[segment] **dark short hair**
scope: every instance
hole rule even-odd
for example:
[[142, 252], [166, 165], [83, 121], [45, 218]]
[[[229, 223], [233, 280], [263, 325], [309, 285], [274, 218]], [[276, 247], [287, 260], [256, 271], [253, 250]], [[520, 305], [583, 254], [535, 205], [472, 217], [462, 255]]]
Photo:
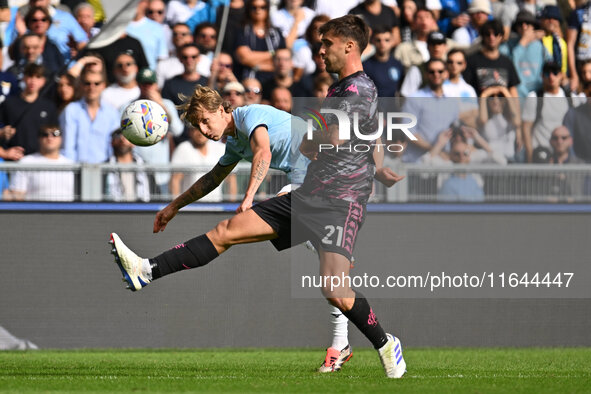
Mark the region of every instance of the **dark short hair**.
[[447, 54], [447, 58], [448, 57], [457, 53], [461, 53], [463, 56], [465, 60], [466, 58], [466, 54], [464, 50], [459, 48], [454, 48], [450, 50], [449, 50]]
[[545, 73], [556, 72], [560, 72], [562, 67], [555, 62], [553, 61], [548, 61], [544, 63], [543, 66], [542, 72]]
[[365, 22], [360, 18], [354, 15], [347, 15], [330, 20], [320, 27], [319, 32], [323, 35], [327, 33], [332, 33], [338, 36], [353, 39], [357, 44], [361, 53], [364, 51], [368, 44], [369, 40], [369, 28]]
[[194, 34], [195, 38], [203, 29], [207, 28], [211, 28], [215, 30], [216, 31], [216, 35], [217, 37], [218, 30], [216, 26], [212, 23], [208, 22], [202, 22], [195, 27]]
[[443, 59], [439, 58], [431, 58], [426, 62], [425, 63], [425, 69], [428, 70], [430, 65], [438, 62], [444, 65], [445, 68], [445, 62]]
[[24, 18], [26, 26], [27, 24], [27, 27], [32, 20], [34, 13], [38, 11], [42, 12], [48, 20], [48, 21], [51, 26], [52, 22], [52, 18], [49, 12], [46, 8], [40, 7], [32, 7], [27, 13]]
[[29, 77], [33, 76], [38, 77], [46, 77], [46, 70], [44, 66], [42, 65], [37, 64], [33, 63], [29, 63], [24, 67], [23, 74], [23, 75]]
[[381, 34], [387, 33], [391, 33], [392, 31], [388, 29], [384, 26], [377, 26], [377, 27], [372, 29], [371, 37], [372, 39], [375, 38], [376, 35]]
[[187, 48], [194, 48], [196, 49], [201, 53], [198, 46], [193, 41], [192, 43], [188, 43], [184, 45], [180, 48], [178, 52], [179, 54], [184, 50]]
[[494, 20], [489, 20], [484, 23], [479, 30], [480, 37], [481, 36], [485, 36], [486, 34], [487, 33], [491, 31], [495, 33], [495, 35], [501, 35], [504, 33], [504, 29], [502, 24], [499, 20], [493, 19]]
[[420, 12], [428, 12], [433, 18], [433, 19], [437, 20], [437, 19], [434, 13], [431, 9], [426, 8], [425, 6], [421, 6], [420, 8], [419, 6], [415, 12], [415, 15]]

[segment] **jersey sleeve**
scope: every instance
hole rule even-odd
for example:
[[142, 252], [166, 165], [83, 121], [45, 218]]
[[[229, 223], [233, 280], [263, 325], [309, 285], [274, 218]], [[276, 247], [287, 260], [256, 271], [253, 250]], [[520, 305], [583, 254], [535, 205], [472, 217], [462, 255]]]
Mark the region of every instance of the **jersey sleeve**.
[[251, 136], [255, 129], [261, 126], [269, 129], [269, 125], [272, 121], [270, 113], [258, 107], [248, 107], [243, 111], [239, 111], [235, 119], [237, 131], [245, 135], [250, 139]]

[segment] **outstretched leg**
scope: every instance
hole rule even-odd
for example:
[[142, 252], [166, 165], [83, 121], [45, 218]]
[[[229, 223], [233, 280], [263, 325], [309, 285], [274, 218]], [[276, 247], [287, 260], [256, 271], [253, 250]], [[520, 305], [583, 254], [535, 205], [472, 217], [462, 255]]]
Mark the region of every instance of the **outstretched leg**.
[[124, 281], [128, 282], [128, 287], [133, 291], [139, 290], [155, 279], [178, 271], [202, 266], [207, 264], [235, 244], [258, 242], [276, 238], [277, 234], [265, 221], [252, 210], [247, 210], [219, 223], [214, 229], [204, 234], [177, 245], [173, 248], [151, 259], [142, 259], [127, 247], [115, 233], [111, 234], [112, 251], [124, 277]]

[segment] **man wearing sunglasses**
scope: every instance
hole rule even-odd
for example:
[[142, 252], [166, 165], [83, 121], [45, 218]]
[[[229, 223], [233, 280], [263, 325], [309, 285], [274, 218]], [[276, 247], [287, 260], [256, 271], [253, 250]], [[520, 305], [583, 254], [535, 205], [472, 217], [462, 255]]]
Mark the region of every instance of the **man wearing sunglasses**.
[[126, 32], [129, 36], [137, 39], [141, 43], [150, 69], [155, 70], [159, 59], [164, 59], [168, 57], [168, 50], [166, 42], [164, 30], [162, 24], [146, 17], [146, 12], [148, 8], [148, 0], [139, 0], [136, 11], [135, 18], [127, 25]]
[[184, 69], [183, 73], [167, 80], [164, 84], [162, 91], [162, 96], [172, 101], [175, 105], [179, 105], [183, 102], [179, 95], [180, 94], [190, 97], [197, 85], [207, 86], [208, 82], [208, 79], [200, 75], [197, 69], [200, 53], [196, 44], [191, 43], [183, 46], [180, 50], [178, 54], [179, 59], [182, 64]]
[[[8, 200], [60, 201], [74, 201], [74, 175], [72, 171], [66, 170], [64, 171], [17, 171], [12, 178], [11, 186], [3, 192], [3, 199]], [[45, 167], [56, 165], [73, 164], [71, 160], [60, 154], [62, 142], [62, 133], [57, 125], [42, 126], [38, 132], [39, 152], [25, 156], [18, 162], [24, 165], [41, 165]]]
[[543, 85], [541, 89], [529, 93], [525, 101], [522, 115], [524, 144], [526, 153], [526, 160], [531, 163], [533, 159], [533, 150], [539, 147], [551, 148], [550, 143], [550, 138], [554, 129], [561, 125], [564, 117], [567, 112], [573, 105], [573, 100], [572, 93], [566, 85], [562, 86], [564, 76], [561, 70], [561, 66], [552, 61], [544, 63], [542, 74]]
[[404, 158], [404, 162], [414, 162], [418, 160], [420, 156], [429, 151], [436, 142], [439, 134], [457, 120], [460, 116], [459, 107], [459, 99], [448, 98], [445, 94], [443, 88], [443, 84], [446, 80], [448, 75], [445, 62], [441, 59], [433, 58], [427, 62], [425, 67], [426, 73], [426, 80], [427, 86], [418, 90], [409, 96], [405, 102], [403, 108], [403, 112], [413, 113], [419, 121], [412, 131], [417, 138], [417, 141], [411, 141], [405, 153]]
[[60, 115], [60, 126], [64, 134], [64, 155], [75, 162], [86, 163], [103, 163], [109, 158], [112, 150], [111, 145], [111, 132], [120, 126], [120, 112], [100, 98], [105, 86], [105, 77], [104, 73], [85, 68], [80, 77], [80, 82], [82, 94], [82, 99], [68, 104]]
[[184, 69], [183, 65], [177, 55], [183, 46], [188, 44], [193, 43], [193, 37], [189, 28], [185, 23], [177, 23], [172, 26], [172, 41], [173, 49], [170, 54], [170, 57], [159, 61], [156, 71], [158, 78], [158, 86], [162, 89], [165, 81], [175, 76], [183, 73]]

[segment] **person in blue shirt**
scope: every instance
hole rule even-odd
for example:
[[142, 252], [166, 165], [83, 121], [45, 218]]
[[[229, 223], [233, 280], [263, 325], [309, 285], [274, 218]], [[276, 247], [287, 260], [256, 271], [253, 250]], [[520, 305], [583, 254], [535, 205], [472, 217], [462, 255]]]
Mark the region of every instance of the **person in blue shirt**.
[[120, 126], [120, 115], [118, 110], [101, 100], [101, 94], [105, 87], [104, 74], [85, 67], [80, 77], [80, 82], [82, 93], [82, 99], [71, 103], [66, 106], [59, 118], [61, 128], [64, 133], [64, 156], [76, 162], [89, 163], [102, 163], [108, 160], [112, 153], [111, 140], [111, 133]]

